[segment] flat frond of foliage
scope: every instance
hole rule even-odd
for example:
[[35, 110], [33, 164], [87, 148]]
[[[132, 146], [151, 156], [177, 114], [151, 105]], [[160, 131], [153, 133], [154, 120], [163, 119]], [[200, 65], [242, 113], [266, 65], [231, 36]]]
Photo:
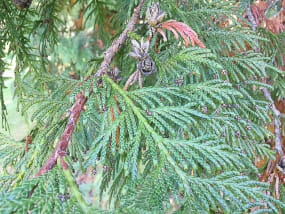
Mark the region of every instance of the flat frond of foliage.
[[[17, 9], [12, 0], [0, 2], [0, 102], [3, 127], [8, 124], [4, 93], [5, 85], [9, 79], [5, 74], [14, 62], [14, 94], [19, 112], [27, 117], [32, 124], [27, 137], [17, 141], [0, 132], [0, 213], [197, 213], [278, 213], [284, 210], [284, 185], [280, 182], [278, 187], [281, 193], [277, 196], [268, 183], [259, 181], [258, 175], [263, 172], [256, 162], [260, 161], [265, 165], [274, 160], [275, 150], [265, 140], [275, 137], [270, 124], [274, 115], [272, 104], [264, 97], [263, 89], [271, 90], [273, 96], [281, 99], [284, 95], [284, 33], [275, 34], [261, 27], [256, 31], [250, 30], [244, 14], [246, 4], [242, 1], [171, 1], [161, 1], [146, 0], [140, 9], [132, 31], [124, 32], [140, 0], [119, 0], [33, 1], [29, 8]], [[155, 26], [148, 23], [149, 9], [156, 2], [166, 14]], [[136, 59], [129, 54], [133, 49], [134, 40], [149, 43], [149, 51]], [[152, 58], [151, 67], [155, 62], [156, 72], [143, 76], [139, 66], [146, 66], [146, 58]], [[95, 75], [110, 52], [109, 45], [114, 53], [108, 64], [108, 70], [101, 76]], [[96, 187], [85, 191], [80, 182], [79, 176], [90, 176]], [[42, 175], [37, 175], [52, 157], [57, 157]], [[126, 33], [122, 44], [115, 44], [122, 33]], [[128, 85], [128, 79], [135, 74], [139, 76]], [[107, 197], [105, 206], [95, 206]], [[73, 108], [76, 103], [82, 104], [82, 108]], [[85, 98], [81, 103], [80, 96]]]

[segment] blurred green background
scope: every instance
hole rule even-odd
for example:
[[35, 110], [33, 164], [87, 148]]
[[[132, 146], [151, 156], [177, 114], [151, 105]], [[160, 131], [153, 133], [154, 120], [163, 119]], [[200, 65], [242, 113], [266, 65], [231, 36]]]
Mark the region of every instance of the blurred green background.
[[16, 140], [20, 140], [24, 138], [28, 133], [28, 132], [32, 126], [32, 125], [28, 120], [27, 114], [21, 115], [21, 113], [17, 111], [17, 102], [16, 98], [13, 97], [14, 91], [14, 84], [13, 80], [14, 76], [13, 71], [13, 62], [12, 65], [9, 69], [5, 71], [3, 76], [6, 77], [10, 77], [11, 79], [5, 81], [5, 86], [6, 86], [3, 91], [4, 95], [4, 99], [8, 112], [8, 113], [7, 117], [9, 126], [9, 130], [5, 130], [1, 125], [0, 128], [0, 132], [10, 136], [14, 139]]

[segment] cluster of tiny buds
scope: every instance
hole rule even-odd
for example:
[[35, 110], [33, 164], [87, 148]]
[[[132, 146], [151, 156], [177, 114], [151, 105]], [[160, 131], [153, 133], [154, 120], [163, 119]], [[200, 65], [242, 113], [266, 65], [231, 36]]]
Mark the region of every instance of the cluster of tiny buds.
[[240, 137], [240, 131], [236, 131], [236, 133], [235, 133], [238, 138]]
[[148, 109], [146, 109], [147, 116], [148, 114], [149, 116], [152, 115], [151, 111]]
[[246, 124], [246, 129], [249, 130], [251, 129], [251, 126], [247, 125]]
[[102, 110], [105, 111], [107, 111], [108, 110], [106, 104], [103, 104], [102, 106]]
[[97, 171], [95, 167], [93, 170], [92, 168], [92, 174], [95, 175], [96, 175]]
[[208, 112], [207, 111], [207, 106], [204, 106], [201, 111], [204, 113]]
[[220, 110], [216, 109], [214, 111], [216, 114], [220, 112], [218, 111]]
[[236, 108], [237, 106], [238, 108], [238, 104], [228, 104], [224, 103], [220, 105], [224, 108], [227, 107], [231, 108], [232, 107]]
[[62, 202], [66, 201], [66, 195], [64, 194], [60, 194], [59, 197], [60, 201]]
[[184, 82], [184, 78], [182, 77], [183, 78], [176, 79], [175, 78], [174, 83], [178, 84], [182, 84]]
[[107, 171], [108, 169], [108, 165], [104, 165], [103, 168], [104, 171]]
[[228, 74], [226, 70], [224, 69], [223, 68], [221, 72], [223, 75], [227, 75]]
[[238, 120], [240, 120], [242, 118], [238, 115], [236, 115], [235, 119]]
[[[235, 133], [238, 138], [242, 137], [241, 136], [240, 131], [236, 131]], [[226, 137], [226, 133], [224, 131], [221, 135], [222, 137]], [[247, 139], [247, 136], [243, 136], [244, 139]]]
[[260, 77], [260, 81], [264, 82], [265, 80], [265, 78], [264, 77]]

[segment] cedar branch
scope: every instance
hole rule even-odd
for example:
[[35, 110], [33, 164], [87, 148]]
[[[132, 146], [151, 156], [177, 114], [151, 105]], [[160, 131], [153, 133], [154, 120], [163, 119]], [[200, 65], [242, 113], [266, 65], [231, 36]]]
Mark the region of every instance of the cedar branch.
[[67, 148], [73, 132], [75, 128], [77, 120], [79, 119], [80, 113], [82, 110], [88, 98], [82, 94], [80, 92], [80, 95], [69, 111], [69, 118], [65, 129], [61, 137], [60, 141], [54, 150], [52, 154], [42, 167], [35, 176], [36, 177], [37, 177], [52, 169], [56, 163], [59, 156], [60, 157], [61, 157], [65, 155], [65, 151]]
[[[262, 88], [262, 90], [266, 99], [270, 101], [272, 104], [272, 109], [275, 115], [273, 118], [274, 122], [276, 139], [275, 140], [275, 148], [281, 157], [283, 156], [283, 152], [281, 142], [281, 136], [279, 122], [278, 118], [280, 118], [281, 114], [279, 110], [277, 109], [271, 96], [271, 92], [266, 88]], [[249, 3], [246, 8], [247, 15], [249, 20], [252, 25], [252, 30], [255, 31], [256, 31], [257, 27], [257, 23], [256, 23], [252, 13], [250, 3]]]
[[[64, 161], [63, 157], [67, 148], [73, 132], [76, 126], [76, 123], [84, 106], [88, 99], [88, 96], [84, 96], [84, 92], [79, 92], [77, 95], [77, 99], [69, 111], [69, 118], [65, 129], [61, 137], [60, 141], [54, 150], [52, 154], [41, 168], [34, 177], [37, 177], [52, 169], [56, 163], [59, 156], [61, 158], [62, 164], [64, 168], [68, 167]], [[127, 40], [127, 33], [134, 30], [135, 25], [139, 19], [139, 15], [145, 0], [142, 0], [137, 7], [136, 7], [132, 16], [124, 31], [121, 34], [112, 44], [107, 50], [103, 61], [101, 64], [99, 69], [95, 75], [97, 76], [101, 76], [106, 73], [111, 61], [116, 53], [120, 48], [123, 43]], [[91, 85], [91, 89], [89, 92], [89, 98], [93, 91]]]
[[267, 100], [271, 101], [272, 105], [272, 109], [275, 115], [274, 120], [274, 127], [276, 137], [275, 142], [275, 149], [277, 150], [281, 157], [283, 156], [283, 152], [281, 142], [281, 133], [279, 125], [279, 121], [280, 120], [276, 119], [281, 117], [281, 113], [280, 112], [276, 107], [272, 98], [271, 95], [270, 91], [266, 88], [262, 88], [264, 95], [265, 96]]

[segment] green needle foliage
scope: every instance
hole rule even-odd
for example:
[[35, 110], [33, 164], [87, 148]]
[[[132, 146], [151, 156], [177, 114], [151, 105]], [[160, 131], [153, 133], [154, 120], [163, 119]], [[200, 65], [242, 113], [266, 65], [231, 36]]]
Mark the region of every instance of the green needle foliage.
[[[185, 46], [182, 36], [177, 37], [169, 30], [164, 30], [167, 41], [156, 31], [150, 38], [150, 26], [147, 21], [146, 10], [156, 1], [146, 0], [140, 12], [140, 20], [136, 23], [134, 32], [128, 32], [128, 38], [112, 60], [107, 73], [119, 68], [119, 80], [108, 74], [99, 77], [94, 75], [104, 58], [104, 52], [123, 31], [138, 4], [139, 0], [91, 0], [63, 1], [51, 0], [41, 1], [33, 0], [30, 6], [19, 11], [12, 0], [0, 0], [0, 91], [2, 123], [7, 126], [5, 100], [2, 92], [6, 80], [5, 71], [12, 61], [16, 64], [14, 72], [14, 96], [18, 98], [18, 110], [29, 117], [34, 124], [29, 134], [32, 142], [28, 145], [25, 139], [17, 142], [5, 134], [0, 135], [0, 199], [0, 213], [192, 213], [277, 213], [285, 208], [285, 204], [266, 193], [270, 189], [268, 184], [258, 181], [259, 170], [254, 165], [254, 159], [273, 158], [275, 153], [264, 140], [275, 135], [266, 128], [266, 124], [270, 123], [271, 105], [263, 95], [262, 88], [268, 88], [274, 97], [283, 98], [285, 89], [284, 71], [278, 70], [276, 62], [283, 66], [284, 42], [283, 34], [277, 35], [261, 28], [256, 32], [245, 26], [246, 21], [243, 16], [246, 5], [243, 1], [185, 1], [163, 0], [158, 1], [161, 8], [167, 14], [163, 21], [171, 19], [185, 23], [193, 29], [207, 48]], [[64, 158], [69, 168], [62, 167], [60, 161], [51, 170], [38, 177], [34, 176], [51, 155], [67, 125], [72, 106], [78, 99], [77, 94], [83, 91], [88, 98], [77, 122]], [[125, 90], [124, 86], [131, 74], [137, 70], [137, 60], [129, 56], [132, 48], [131, 39], [139, 40], [149, 37], [150, 41], [149, 54], [156, 64], [157, 72], [144, 76]], [[90, 174], [103, 169], [98, 182], [99, 190], [96, 196], [97, 200], [107, 194], [109, 202], [109, 207], [96, 207], [79, 188], [75, 181], [79, 173], [86, 172]], [[264, 83], [264, 77], [274, 81], [272, 85]], [[73, 24], [83, 22], [79, 27]], [[140, 80], [143, 87], [139, 87]]]

